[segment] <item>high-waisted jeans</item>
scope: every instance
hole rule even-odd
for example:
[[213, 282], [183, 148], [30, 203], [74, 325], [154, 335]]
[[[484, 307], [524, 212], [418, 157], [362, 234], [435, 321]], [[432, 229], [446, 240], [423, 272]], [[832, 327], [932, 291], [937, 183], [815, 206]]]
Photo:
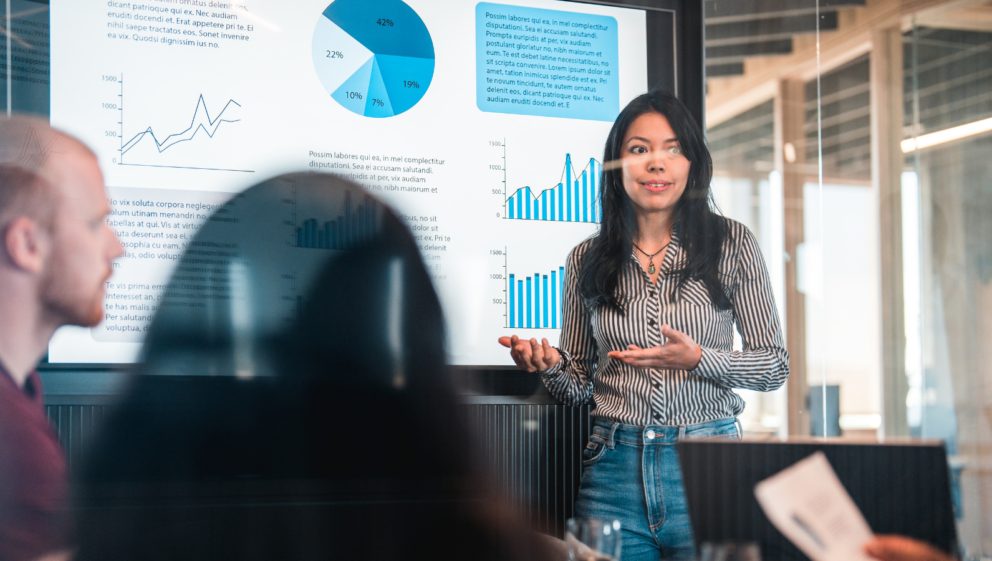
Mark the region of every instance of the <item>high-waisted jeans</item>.
[[693, 559], [696, 555], [675, 442], [685, 439], [739, 439], [741, 435], [736, 419], [730, 418], [696, 425], [680, 426], [632, 426], [596, 419], [590, 441], [582, 456], [584, 469], [576, 504], [576, 516], [604, 520], [619, 520], [622, 528], [622, 546], [621, 561], [656, 561], [660, 559]]

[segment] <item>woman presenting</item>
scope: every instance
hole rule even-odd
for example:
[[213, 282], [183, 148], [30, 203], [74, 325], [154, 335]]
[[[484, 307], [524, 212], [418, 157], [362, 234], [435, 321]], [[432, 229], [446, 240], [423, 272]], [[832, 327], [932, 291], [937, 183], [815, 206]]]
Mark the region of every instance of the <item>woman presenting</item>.
[[[731, 388], [771, 391], [783, 385], [788, 375], [788, 360], [766, 267], [753, 234], [741, 224], [713, 213], [710, 189], [712, 162], [700, 129], [683, 104], [669, 94], [654, 91], [634, 99], [618, 116], [606, 143], [602, 182], [602, 221], [598, 234], [574, 248], [567, 261], [560, 349], [543, 340], [501, 337], [519, 368], [540, 374], [552, 395], [572, 407], [594, 400], [594, 426], [583, 456], [584, 469], [576, 505], [576, 516], [621, 521], [623, 531], [622, 561], [693, 558], [695, 551], [674, 443], [683, 438], [740, 438], [736, 417], [744, 410], [744, 402]], [[732, 350], [735, 323], [743, 343], [743, 351]]]

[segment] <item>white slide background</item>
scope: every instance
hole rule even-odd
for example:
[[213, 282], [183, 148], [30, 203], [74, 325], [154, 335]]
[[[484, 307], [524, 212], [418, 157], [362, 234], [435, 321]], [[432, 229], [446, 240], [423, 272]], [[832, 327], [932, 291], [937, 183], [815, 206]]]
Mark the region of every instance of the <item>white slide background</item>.
[[[508, 333], [504, 292], [507, 272], [522, 276], [558, 270], [572, 247], [595, 232], [595, 224], [508, 220], [496, 217], [503, 212], [503, 172], [490, 166], [502, 165], [505, 140], [506, 189], [510, 195], [519, 187], [550, 188], [560, 181], [566, 152], [579, 172], [591, 157], [601, 160], [610, 122], [484, 113], [476, 107], [475, 2], [408, 0], [432, 34], [436, 60], [433, 79], [424, 97], [410, 110], [390, 118], [367, 118], [348, 111], [331, 98], [314, 69], [313, 36], [329, 0], [246, 0], [238, 7], [197, 9], [237, 16], [234, 32], [248, 40], [186, 36], [205, 45], [164, 44], [161, 38], [178, 36], [126, 28], [135, 24], [168, 27], [199, 33], [199, 28], [142, 21], [140, 17], [160, 15], [136, 6], [181, 10], [165, 17], [221, 22], [227, 21], [181, 14], [192, 6], [160, 0], [121, 3], [104, 0], [51, 0], [51, 124], [81, 138], [97, 152], [115, 210], [112, 224], [129, 246], [108, 285], [108, 319], [95, 329], [62, 328], [51, 341], [50, 362], [121, 363], [137, 359], [145, 324], [182, 248], [211, 209], [239, 191], [279, 173], [319, 169], [311, 164], [376, 166], [375, 157], [431, 158], [444, 163], [416, 165], [430, 170], [416, 186], [430, 188], [426, 193], [391, 190], [397, 174], [352, 169], [362, 184], [405, 216], [419, 217], [410, 226], [430, 225], [420, 245], [443, 304], [448, 324], [450, 361], [465, 365], [503, 365], [512, 363], [495, 339]], [[618, 21], [620, 107], [647, 89], [645, 19], [642, 11], [563, 2], [510, 0], [503, 4], [609, 15]], [[150, 138], [143, 138], [121, 157], [120, 146], [151, 127], [159, 141], [186, 128], [197, 111], [200, 122], [217, 118], [223, 119], [193, 137], [159, 153]], [[557, 329], [516, 329], [516, 334], [558, 341]], [[198, 213], [161, 206], [169, 203], [200, 204]], [[147, 220], [142, 209], [184, 214]], [[360, 159], [333, 158], [334, 153], [355, 155]], [[157, 42], [135, 40], [135, 36], [159, 38]], [[342, 172], [342, 167], [323, 167], [323, 171]]]

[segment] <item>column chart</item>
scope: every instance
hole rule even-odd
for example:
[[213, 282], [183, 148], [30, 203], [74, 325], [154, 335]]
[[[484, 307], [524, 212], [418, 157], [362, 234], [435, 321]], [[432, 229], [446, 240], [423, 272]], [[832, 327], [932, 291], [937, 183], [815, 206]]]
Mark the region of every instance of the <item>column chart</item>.
[[343, 250], [354, 246], [373, 235], [378, 230], [378, 217], [377, 206], [368, 198], [364, 199], [357, 207], [353, 208], [349, 193], [346, 192], [341, 215], [334, 220], [325, 221], [321, 226], [316, 218], [306, 219], [294, 232], [295, 247], [315, 249], [328, 249]]
[[575, 172], [572, 162], [571, 154], [566, 154], [564, 167], [560, 182], [555, 186], [537, 193], [529, 186], [520, 188], [507, 199], [505, 216], [509, 219], [572, 222], [599, 223], [601, 218], [601, 209], [599, 204], [601, 163], [591, 157], [582, 173]]
[[559, 267], [557, 271], [552, 269], [549, 274], [536, 273], [522, 278], [510, 273], [508, 283], [508, 327], [513, 328], [558, 329], [561, 323], [561, 305], [564, 275], [564, 267]]

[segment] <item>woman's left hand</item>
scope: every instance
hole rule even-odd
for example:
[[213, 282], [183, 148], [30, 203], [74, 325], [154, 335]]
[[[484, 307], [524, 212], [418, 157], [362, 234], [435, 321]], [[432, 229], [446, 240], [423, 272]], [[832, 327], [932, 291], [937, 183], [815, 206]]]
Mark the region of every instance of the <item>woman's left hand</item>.
[[662, 328], [662, 335], [668, 340], [664, 344], [653, 348], [643, 349], [635, 345], [629, 345], [626, 351], [611, 351], [607, 356], [638, 368], [653, 368], [687, 370], [693, 370], [701, 361], [702, 349], [686, 334], [676, 330], [665, 324]]

